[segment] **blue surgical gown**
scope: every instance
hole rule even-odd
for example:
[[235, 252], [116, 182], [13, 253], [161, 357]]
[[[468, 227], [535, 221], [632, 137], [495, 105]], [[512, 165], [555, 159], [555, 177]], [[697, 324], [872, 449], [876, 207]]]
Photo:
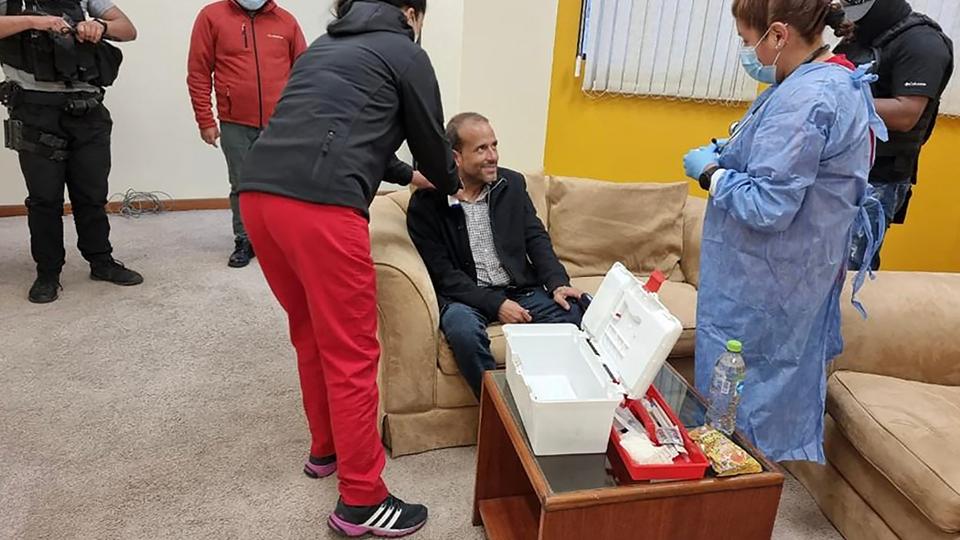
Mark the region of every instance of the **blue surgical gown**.
[[851, 234], [867, 196], [873, 139], [871, 127], [883, 129], [869, 100], [869, 82], [861, 70], [856, 73], [836, 64], [817, 63], [800, 66], [789, 78], [760, 95], [719, 157], [719, 165], [728, 172], [718, 178], [708, 205], [703, 233], [696, 347], [696, 384], [706, 396], [715, 364], [729, 339], [741, 340], [747, 371], [737, 423], [739, 429], [769, 457], [775, 461], [804, 460], [824, 463], [823, 427], [828, 363], [841, 352], [840, 299], [850, 254]]

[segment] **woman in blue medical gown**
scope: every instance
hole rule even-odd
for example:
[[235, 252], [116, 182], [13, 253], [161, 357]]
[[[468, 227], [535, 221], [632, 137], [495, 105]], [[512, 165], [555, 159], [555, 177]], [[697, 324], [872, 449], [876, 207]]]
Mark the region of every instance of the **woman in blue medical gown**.
[[822, 37], [827, 24], [842, 34], [853, 31], [842, 10], [827, 0], [734, 0], [733, 10], [744, 45], [739, 56], [746, 72], [761, 82], [772, 85], [759, 97], [728, 139], [693, 150], [683, 159], [687, 173], [710, 192], [703, 234], [696, 348], [696, 384], [706, 396], [715, 364], [730, 339], [742, 340], [747, 369], [737, 427], [769, 457], [777, 461], [802, 460], [824, 462], [823, 427], [827, 364], [841, 352], [840, 297], [846, 276], [853, 228], [867, 228], [864, 207], [871, 200], [867, 182], [875, 136], [885, 138], [887, 132], [875, 111], [868, 86], [874, 77], [831, 54]]

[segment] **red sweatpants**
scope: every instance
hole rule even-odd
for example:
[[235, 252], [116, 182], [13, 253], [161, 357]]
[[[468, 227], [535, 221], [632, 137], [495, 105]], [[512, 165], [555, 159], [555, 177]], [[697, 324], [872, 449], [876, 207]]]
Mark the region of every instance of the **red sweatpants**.
[[376, 280], [370, 249], [368, 222], [354, 210], [344, 207], [320, 205], [263, 193], [247, 192], [241, 194], [241, 215], [266, 279], [279, 302], [288, 314], [291, 339], [297, 354], [303, 401], [312, 439], [311, 454], [317, 457], [337, 455], [340, 494], [347, 505], [369, 506], [379, 504], [389, 494], [381, 476], [385, 463], [385, 455], [377, 430], [378, 393], [377, 380], [380, 349], [377, 336]]

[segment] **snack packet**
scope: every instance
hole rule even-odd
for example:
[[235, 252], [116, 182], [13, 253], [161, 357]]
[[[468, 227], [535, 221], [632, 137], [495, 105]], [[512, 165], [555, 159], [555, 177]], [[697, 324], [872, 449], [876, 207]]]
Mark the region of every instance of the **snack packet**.
[[690, 437], [696, 441], [709, 460], [713, 469], [718, 477], [726, 477], [747, 474], [753, 474], [762, 472], [762, 467], [759, 462], [717, 430], [707, 425], [690, 431]]

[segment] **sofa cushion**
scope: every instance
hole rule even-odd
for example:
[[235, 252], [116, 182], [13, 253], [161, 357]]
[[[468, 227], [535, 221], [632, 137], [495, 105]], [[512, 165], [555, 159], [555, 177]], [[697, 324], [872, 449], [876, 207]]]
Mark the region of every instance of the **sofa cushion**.
[[[674, 358], [693, 358], [695, 349], [696, 311], [697, 303], [697, 290], [687, 283], [665, 282], [659, 293], [662, 302], [681, 323], [684, 329], [682, 334], [670, 356]], [[595, 294], [603, 280], [603, 276], [572, 278], [572, 285], [591, 294]]]
[[845, 436], [865, 459], [891, 482], [901, 493], [937, 527], [948, 533], [960, 533], [960, 469], [956, 455], [960, 446], [960, 387], [939, 386], [877, 375], [841, 370], [831, 376], [828, 387], [827, 409]]
[[683, 247], [683, 212], [689, 188], [686, 183], [667, 184], [645, 183], [615, 183], [558, 177], [552, 177], [548, 187], [550, 232], [556, 252], [572, 277], [604, 275], [612, 264], [619, 261], [636, 274], [647, 275], [659, 269], [673, 280], [683, 281], [680, 263]]

